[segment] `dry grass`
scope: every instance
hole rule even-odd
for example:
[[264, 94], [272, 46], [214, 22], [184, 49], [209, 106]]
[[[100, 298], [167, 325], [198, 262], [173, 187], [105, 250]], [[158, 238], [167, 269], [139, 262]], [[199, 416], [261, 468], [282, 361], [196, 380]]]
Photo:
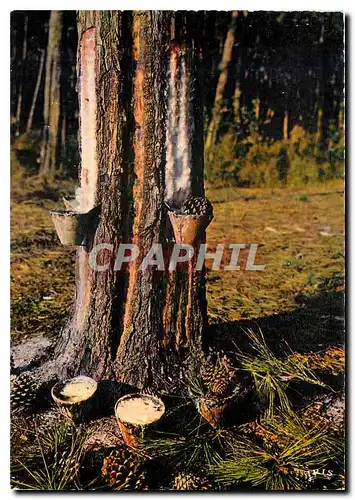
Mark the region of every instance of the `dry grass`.
[[48, 186], [41, 180], [35, 177], [28, 177], [18, 163], [13, 152], [12, 158], [11, 241], [11, 328], [12, 334], [32, 334], [36, 332], [52, 333], [58, 332], [66, 317], [73, 297], [75, 268], [74, 267], [75, 250], [65, 248], [60, 245], [58, 240], [48, 211], [57, 207], [62, 207], [61, 196], [74, 191], [73, 182], [66, 181]]
[[[333, 181], [326, 184], [309, 187], [302, 190], [280, 189], [245, 189], [231, 188], [207, 190], [207, 195], [213, 204], [215, 217], [207, 232], [207, 239], [210, 250], [215, 249], [217, 243], [241, 243], [246, 244], [257, 243], [259, 246], [256, 263], [265, 265], [265, 271], [244, 271], [248, 250], [242, 250], [240, 259], [241, 271], [209, 271], [207, 281], [207, 289], [210, 319], [214, 321], [231, 321], [247, 318], [258, 318], [291, 311], [296, 307], [295, 299], [301, 294], [313, 295], [324, 281], [343, 276], [344, 270], [344, 211], [343, 182]], [[229, 264], [230, 252], [226, 251], [222, 264]], [[211, 269], [211, 260], [207, 265]]]
[[345, 353], [343, 348], [337, 347], [330, 347], [322, 353], [308, 353], [304, 354], [298, 353], [295, 354], [300, 362], [305, 366], [313, 370], [318, 370], [329, 373], [335, 376], [344, 373], [345, 369]]
[[[217, 243], [259, 243], [257, 262], [266, 266], [264, 271], [244, 271], [248, 250], [241, 250], [241, 271], [209, 271], [207, 278], [207, 291], [210, 321], [218, 323], [251, 318], [263, 318], [296, 310], [299, 296], [313, 296], [324, 283], [331, 283], [333, 290], [343, 291], [342, 279], [344, 272], [344, 210], [343, 185], [341, 181], [333, 182], [306, 188], [302, 190], [280, 189], [242, 189], [234, 188], [208, 189], [207, 194], [214, 206], [215, 217], [207, 231], [207, 239], [210, 250], [214, 250]], [[57, 333], [68, 314], [74, 291], [74, 267], [75, 251], [61, 246], [55, 233], [48, 211], [53, 208], [62, 206], [61, 196], [73, 194], [75, 181], [65, 180], [49, 185], [37, 178], [27, 176], [12, 152], [11, 252], [12, 334], [31, 334], [38, 331]], [[223, 261], [224, 265], [228, 264], [231, 252], [226, 250]], [[209, 260], [207, 267], [212, 268]]]
[[[207, 288], [210, 321], [224, 327], [231, 342], [242, 348], [235, 321], [245, 327], [245, 320], [256, 318], [264, 332], [268, 343], [278, 336], [292, 343], [292, 335], [297, 335], [301, 342], [293, 355], [291, 368], [297, 368], [298, 379], [314, 370], [341, 391], [344, 368], [344, 349], [338, 342], [343, 337], [341, 312], [338, 303], [342, 300], [344, 267], [344, 203], [342, 182], [332, 182], [299, 190], [285, 189], [207, 189], [207, 195], [213, 204], [215, 217], [208, 230], [207, 241], [211, 252], [218, 243], [259, 243], [257, 263], [266, 265], [264, 272], [244, 271], [248, 250], [242, 250], [240, 259], [241, 271], [212, 271], [208, 261]], [[75, 251], [59, 244], [48, 211], [62, 205], [61, 197], [73, 194], [75, 181], [65, 180], [47, 185], [39, 178], [28, 176], [19, 164], [13, 150], [12, 157], [11, 253], [12, 333], [15, 337], [37, 333], [57, 334], [68, 315], [74, 292]], [[318, 422], [328, 426], [325, 431], [317, 429], [295, 440], [294, 428], [289, 427], [293, 436], [283, 436], [279, 427], [262, 427], [259, 421], [250, 422], [250, 436], [241, 429], [243, 439], [234, 443], [229, 461], [224, 461], [218, 471], [222, 480], [247, 481], [255, 486], [273, 489], [297, 489], [306, 487], [311, 473], [332, 457], [330, 450], [319, 447], [328, 437], [329, 421], [321, 410], [327, 403], [320, 400], [313, 404], [314, 396], [300, 385], [294, 388], [303, 404], [307, 401], [313, 403], [302, 415], [305, 422]], [[48, 462], [41, 447], [41, 460], [32, 467], [28, 459], [28, 438], [21, 429], [19, 439], [13, 436], [13, 450], [26, 451], [25, 470], [28, 474], [22, 482], [35, 489], [65, 489], [76, 482], [76, 442], [72, 445], [68, 460], [64, 454], [59, 461]], [[206, 433], [200, 435], [201, 421], [191, 420], [189, 425], [197, 430], [196, 438], [176, 442], [159, 440], [159, 454], [164, 446], [172, 464], [174, 454], [188, 466], [192, 461], [200, 467], [204, 460], [215, 463], [221, 450], [219, 437], [213, 436], [213, 446], [209, 447]], [[290, 359], [272, 357], [268, 349], [263, 356], [245, 355], [243, 359], [265, 384], [265, 376], [275, 365], [279, 377], [290, 367]], [[185, 399], [181, 405], [184, 424], [190, 418]], [[256, 373], [255, 362], [264, 363], [268, 362], [265, 370]], [[225, 251], [223, 265], [229, 264], [230, 252]], [[343, 442], [340, 431], [333, 425], [337, 439]], [[338, 329], [340, 333], [335, 341], [332, 336]], [[323, 384], [318, 384], [314, 389], [323, 390]], [[214, 335], [220, 328], [213, 324]], [[295, 323], [297, 332], [291, 330]], [[299, 471], [304, 473], [300, 480]]]

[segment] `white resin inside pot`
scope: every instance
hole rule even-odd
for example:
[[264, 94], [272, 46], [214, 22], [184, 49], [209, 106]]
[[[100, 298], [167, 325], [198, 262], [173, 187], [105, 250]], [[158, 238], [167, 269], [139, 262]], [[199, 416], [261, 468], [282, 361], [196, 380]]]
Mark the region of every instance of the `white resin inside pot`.
[[154, 422], [160, 419], [163, 414], [164, 414], [165, 410], [164, 404], [157, 398], [152, 397], [148, 395], [138, 395], [136, 396], [131, 396], [127, 398], [125, 397], [118, 401], [116, 407], [116, 416], [120, 421], [137, 425], [146, 425]]
[[53, 394], [54, 398], [61, 402], [65, 404], [73, 404], [78, 403], [84, 401], [88, 399], [95, 393], [97, 386], [96, 381], [88, 377], [83, 376], [79, 376], [68, 380], [63, 383], [57, 384], [53, 389]]

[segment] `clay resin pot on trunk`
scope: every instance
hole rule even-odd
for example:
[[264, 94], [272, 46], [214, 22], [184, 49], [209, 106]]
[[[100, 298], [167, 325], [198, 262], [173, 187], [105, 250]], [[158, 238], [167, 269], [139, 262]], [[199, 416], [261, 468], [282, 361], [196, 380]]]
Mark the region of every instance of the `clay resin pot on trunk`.
[[193, 245], [200, 241], [203, 233], [214, 217], [210, 215], [195, 215], [183, 214], [178, 211], [169, 210], [168, 214], [173, 228], [175, 240], [177, 244], [186, 244]]
[[86, 213], [82, 213], [71, 210], [52, 210], [50, 213], [54, 226], [60, 241], [63, 246], [84, 246], [86, 243], [86, 237], [88, 229], [88, 224], [90, 216], [90, 212]]
[[63, 414], [67, 417], [76, 422], [81, 422], [85, 420], [92, 408], [93, 398], [97, 389], [97, 382], [92, 378], [84, 376], [80, 376], [59, 382], [53, 386], [51, 393], [54, 400]]
[[161, 399], [155, 396], [143, 394], [131, 394], [123, 397], [118, 400], [115, 406], [115, 415], [124, 440], [127, 445], [131, 447], [136, 448], [141, 446], [140, 440], [148, 434], [151, 430], [155, 428], [158, 422], [165, 413], [165, 406]]

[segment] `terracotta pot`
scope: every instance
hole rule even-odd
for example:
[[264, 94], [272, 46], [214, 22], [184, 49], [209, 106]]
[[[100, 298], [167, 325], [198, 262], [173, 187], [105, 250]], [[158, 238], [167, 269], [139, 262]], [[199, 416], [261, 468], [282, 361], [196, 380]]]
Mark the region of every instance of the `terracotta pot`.
[[[155, 396], [144, 394], [131, 394], [122, 397], [117, 402], [115, 406], [115, 414], [123, 439], [128, 446], [134, 448], [141, 447], [141, 439], [148, 434], [150, 430], [154, 428], [165, 412], [165, 406], [161, 399]], [[147, 406], [147, 413], [146, 418], [143, 413], [139, 409], [139, 414], [134, 412], [135, 406], [137, 403], [140, 408], [145, 405]], [[149, 407], [152, 408], [156, 408], [154, 416], [150, 416], [148, 412]], [[133, 410], [129, 410], [130, 406]]]
[[81, 213], [70, 210], [52, 210], [50, 213], [58, 236], [62, 245], [67, 246], [84, 246], [87, 234], [89, 217], [90, 212], [86, 213]]
[[[52, 397], [58, 406], [62, 414], [75, 422], [81, 422], [85, 420], [92, 408], [93, 398], [97, 389], [97, 382], [92, 378], [84, 376], [80, 376], [59, 382], [53, 386], [51, 391]], [[75, 394], [75, 386], [82, 389]], [[65, 392], [71, 387], [70, 394]]]
[[194, 245], [200, 240], [204, 230], [208, 227], [214, 216], [204, 215], [190, 215], [182, 214], [176, 211], [168, 211], [169, 217], [173, 228], [176, 244], [185, 244]]

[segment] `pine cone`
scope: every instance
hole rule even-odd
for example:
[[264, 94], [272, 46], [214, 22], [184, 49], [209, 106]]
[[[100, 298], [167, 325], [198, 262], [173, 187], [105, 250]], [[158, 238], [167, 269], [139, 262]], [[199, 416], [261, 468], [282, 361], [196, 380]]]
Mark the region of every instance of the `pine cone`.
[[201, 375], [203, 380], [206, 384], [210, 384], [214, 379], [216, 371], [216, 367], [215, 366], [211, 361], [204, 360], [202, 361], [201, 370]]
[[224, 374], [221, 374], [214, 382], [210, 387], [210, 391], [214, 394], [221, 397], [224, 397], [228, 395], [228, 391], [230, 386], [230, 380], [227, 378], [225, 378]]
[[180, 473], [174, 477], [173, 490], [187, 490], [194, 491], [209, 490], [213, 489], [211, 482], [207, 478], [190, 474], [184, 473]]
[[24, 372], [15, 378], [12, 385], [11, 390], [11, 409], [14, 411], [23, 411], [30, 410], [33, 406], [36, 399], [37, 389], [37, 384], [33, 376], [28, 372]]
[[225, 355], [221, 357], [218, 356], [214, 364], [213, 363], [210, 357], [205, 360], [202, 365], [201, 374], [204, 382], [210, 393], [220, 397], [226, 397], [228, 393], [236, 371], [232, 367], [229, 358]]
[[182, 204], [182, 212], [188, 215], [208, 215], [213, 216], [213, 208], [211, 204], [207, 198], [203, 197], [195, 197], [191, 196]]
[[144, 485], [145, 475], [142, 466], [141, 460], [133, 455], [134, 454], [124, 447], [113, 450], [109, 456], [104, 459], [102, 469], [102, 475], [114, 490], [142, 490]]
[[12, 352], [10, 355], [10, 372], [11, 374], [15, 374], [16, 370], [14, 360]]

